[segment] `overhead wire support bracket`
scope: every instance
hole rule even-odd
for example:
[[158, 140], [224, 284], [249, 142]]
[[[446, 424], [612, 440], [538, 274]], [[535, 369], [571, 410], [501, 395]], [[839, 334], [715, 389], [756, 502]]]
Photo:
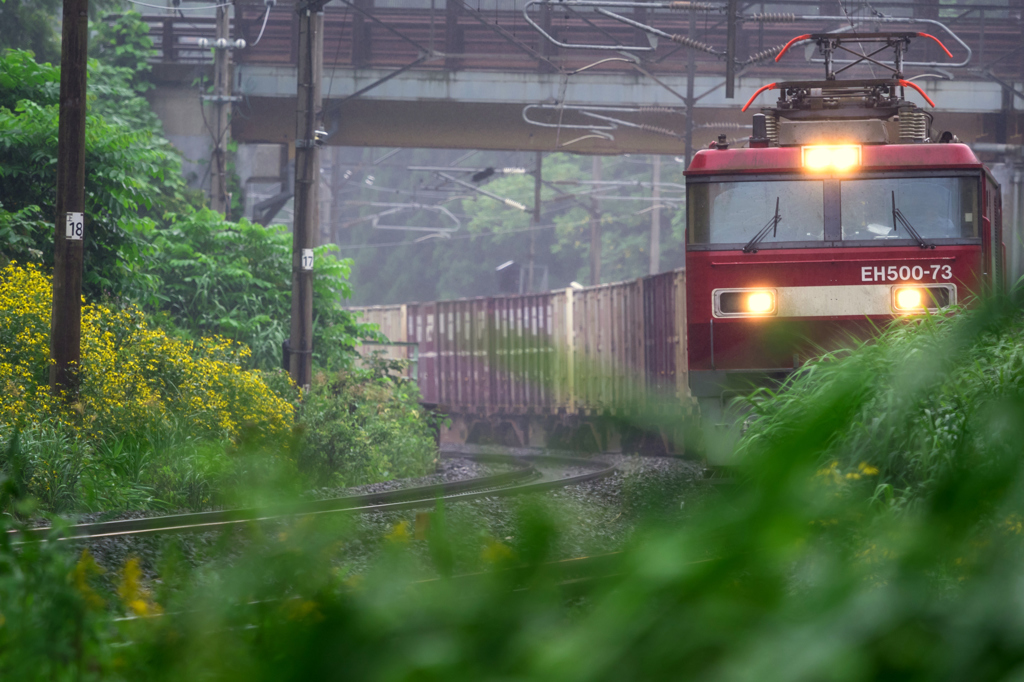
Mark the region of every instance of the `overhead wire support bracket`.
[[548, 32], [530, 16], [530, 10], [533, 6], [542, 5], [559, 8], [592, 8], [599, 13], [643, 31], [649, 35], [662, 38], [689, 48], [720, 56], [725, 54], [702, 42], [680, 35], [671, 34], [646, 24], [612, 12], [607, 8], [634, 8], [684, 10], [694, 10], [708, 12], [726, 12], [726, 5], [680, 1], [658, 2], [634, 2], [626, 0], [531, 0], [524, 5], [522, 12], [526, 22], [552, 44], [560, 48], [615, 51], [625, 53], [644, 53], [653, 52], [657, 45], [642, 46], [623, 44], [601, 44], [567, 43], [560, 41]]
[[324, 6], [331, 0], [307, 0], [304, 2], [300, 2], [296, 3], [295, 8], [296, 13], [301, 14], [305, 12], [317, 13], [323, 11]]
[[510, 198], [500, 196], [452, 176], [444, 172], [434, 171], [436, 175], [448, 181], [456, 184], [488, 197], [515, 209], [528, 213], [532, 212], [532, 208], [528, 207], [520, 202]]
[[[678, 138], [682, 135], [664, 127], [643, 123], [637, 123], [607, 115], [611, 113], [679, 113], [667, 107], [632, 107], [532, 104], [525, 106], [522, 112], [523, 119], [526, 123], [542, 127], [587, 130], [597, 134], [601, 131], [612, 131], [622, 126]], [[531, 119], [528, 113], [533, 110], [561, 112], [574, 112], [595, 119], [600, 122], [586, 124], [548, 123]]]
[[[385, 208], [386, 210], [343, 223], [340, 227], [347, 228], [363, 222], [370, 221], [374, 229], [425, 232], [434, 233], [444, 238], [450, 238], [450, 233], [458, 231], [462, 224], [459, 218], [444, 206], [433, 204], [384, 202], [347, 202], [354, 205], [361, 203], [372, 207]], [[454, 227], [443, 227], [400, 225], [386, 225], [379, 222], [381, 218], [406, 211], [415, 211], [417, 210], [430, 211], [446, 217], [454, 223]]]

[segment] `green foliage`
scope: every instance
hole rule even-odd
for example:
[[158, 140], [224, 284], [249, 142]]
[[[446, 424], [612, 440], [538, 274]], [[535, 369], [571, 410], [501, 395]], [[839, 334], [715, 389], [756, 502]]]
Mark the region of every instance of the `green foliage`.
[[[9, 514], [1, 514], [0, 519], [0, 672], [5, 678], [28, 680], [75, 680], [100, 679], [100, 670], [111, 670], [113, 658], [109, 643], [112, 631], [101, 588], [96, 581], [101, 571], [86, 551], [76, 563], [73, 555], [55, 541], [17, 545], [15, 532], [25, 528]], [[0, 508], [12, 509], [26, 516], [34, 510], [34, 502], [19, 482], [0, 473]], [[19, 436], [15, 434], [1, 445], [0, 461], [10, 462], [24, 459]]]
[[[1024, 464], [1019, 445], [1024, 434], [1024, 393], [1020, 384], [988, 395], [987, 410], [971, 410], [964, 418], [988, 455], [988, 466], [962, 468], [922, 494], [921, 505], [905, 514], [867, 504], [867, 495], [839, 494], [830, 476], [818, 474], [821, 458], [835, 437], [855, 425], [866, 399], [915, 391], [915, 385], [864, 386], [863, 366], [850, 361], [791, 424], [785, 438], [765, 440], [743, 466], [744, 485], [722, 490], [685, 524], [652, 530], [606, 569], [611, 576], [592, 587], [581, 609], [565, 609], [566, 593], [580, 584], [562, 584], [555, 566], [545, 564], [557, 524], [536, 522], [515, 552], [517, 569], [464, 579], [415, 582], [421, 575], [402, 567], [405, 546], [430, 545], [438, 573], [444, 574], [453, 543], [434, 527], [428, 540], [416, 542], [396, 528], [387, 541], [394, 547], [352, 587], [340, 581], [331, 559], [336, 529], [315, 533], [309, 524], [298, 524], [287, 541], [259, 543], [238, 570], [224, 575], [214, 589], [200, 587], [181, 603], [225, 601], [219, 615], [201, 622], [175, 616], [141, 627], [134, 640], [143, 643], [131, 660], [140, 677], [156, 669], [169, 680], [203, 672], [217, 679], [384, 679], [447, 680], [511, 679], [576, 680], [666, 679], [741, 680], [1014, 679], [1024, 661], [1022, 602], [1018, 589], [1024, 536]], [[947, 378], [971, 364], [970, 348], [988, 334], [1018, 323], [1018, 310], [973, 314], [951, 333], [940, 369], [929, 368], [920, 381], [930, 384], [935, 373]]]
[[224, 339], [180, 340], [154, 328], [144, 314], [134, 307], [114, 311], [100, 304], [83, 307], [79, 395], [72, 407], [50, 393], [48, 384], [49, 336], [52, 284], [37, 268], [11, 265], [0, 271], [0, 438], [7, 438], [14, 427], [21, 425], [24, 457], [0, 465], [50, 512], [75, 510], [212, 504], [213, 496], [195, 492], [196, 474], [200, 485], [220, 487], [217, 470], [236, 476], [246, 467], [224, 466], [225, 452], [242, 443], [262, 446], [288, 460], [297, 389], [275, 376], [276, 394], [259, 373], [241, 368], [249, 350]]
[[[91, 238], [85, 240], [85, 265], [83, 287], [89, 297], [97, 297], [108, 291], [135, 291], [146, 288], [145, 278], [135, 276], [132, 263], [121, 252], [136, 252], [145, 248], [139, 232], [151, 226], [136, 219], [138, 209], [151, 207], [149, 174], [160, 165], [159, 152], [144, 148], [145, 133], [132, 132], [92, 117], [87, 136], [85, 231]], [[23, 215], [28, 207], [40, 207], [43, 221], [55, 225], [55, 186], [57, 155], [57, 106], [42, 107], [28, 100], [21, 100], [14, 110], [0, 109], [0, 157], [3, 161], [0, 177], [0, 193], [5, 199], [4, 210]], [[0, 248], [6, 260], [40, 260], [30, 256], [28, 248], [42, 252], [42, 263], [53, 263], [53, 236], [41, 230], [29, 234], [40, 238], [35, 243], [3, 244]]]
[[30, 51], [10, 50], [2, 56], [0, 63], [0, 107], [13, 111], [20, 100], [30, 100], [41, 106], [49, 106], [59, 104], [59, 68], [45, 62], [37, 62]]
[[61, 4], [60, 0], [3, 0], [0, 4], [0, 54], [6, 49], [27, 50], [34, 52], [42, 61], [52, 62], [60, 59], [60, 37], [57, 32], [59, 27]]
[[305, 433], [304, 442], [298, 461], [299, 469], [316, 484], [343, 487], [361, 483], [424, 475], [434, 463], [435, 449], [431, 420], [417, 403], [419, 396], [416, 386], [411, 381], [391, 375], [394, 363], [375, 359], [368, 370], [350, 370], [330, 375], [321, 373], [316, 376], [310, 393], [304, 401], [301, 418]]
[[45, 220], [39, 207], [34, 205], [29, 205], [14, 213], [5, 211], [2, 201], [0, 204], [0, 243], [5, 245], [0, 252], [0, 264], [4, 264], [8, 259], [23, 262], [34, 262], [41, 265], [44, 253], [40, 246], [53, 236], [53, 226]]
[[[144, 99], [130, 88], [130, 70], [91, 62], [91, 91], [99, 91], [87, 116], [85, 205], [86, 221], [84, 292], [88, 297], [115, 296], [145, 300], [156, 284], [143, 267], [148, 248], [146, 235], [166, 210], [186, 208], [188, 199], [177, 154], [168, 154], [169, 144], [154, 133], [156, 120]], [[59, 70], [51, 66], [37, 64], [26, 52], [10, 51], [0, 57], [0, 194], [5, 199], [0, 211], [0, 227], [17, 238], [0, 243], [0, 260], [53, 263], [53, 233], [42, 226], [55, 224], [57, 142]]]
[[[675, 679], [724, 680], [1015, 680], [1024, 664], [1024, 598], [1020, 591], [1024, 551], [1024, 368], [1019, 361], [1021, 302], [996, 299], [954, 319], [904, 325], [878, 344], [918, 349], [886, 380], [865, 379], [877, 351], [868, 345], [807, 370], [824, 378], [798, 409], [790, 404], [773, 414], [774, 436], [755, 421], [737, 477], [741, 484], [708, 492], [684, 522], [649, 527], [618, 555], [604, 558], [593, 582], [568, 562], [553, 563], [560, 529], [577, 520], [527, 505], [517, 514], [517, 535], [499, 540], [456, 520], [456, 506], [436, 510], [422, 540], [410, 532], [410, 516], [379, 532], [377, 562], [356, 568], [344, 561], [346, 547], [365, 539], [322, 515], [249, 532], [247, 544], [229, 561], [191, 571], [171, 551], [161, 577], [176, 588], [156, 591], [162, 604], [146, 603], [144, 579], [126, 569], [117, 593], [141, 612], [166, 607], [163, 618], [128, 620], [119, 630], [87, 629], [84, 638], [100, 653], [112, 632], [132, 645], [118, 648], [118, 664], [98, 654], [87, 659], [97, 675], [135, 679], [219, 679], [556, 680], [560, 682]], [[958, 463], [935, 472], [934, 483], [916, 488], [916, 503], [897, 509], [871, 501], [875, 481], [887, 475], [865, 462], [852, 478], [824, 466], [837, 444], [864, 427], [865, 405], [891, 405], [893, 422], [919, 420], [922, 395], [949, 386], [972, 398], [963, 411]], [[0, 647], [0, 669], [33, 671], [32, 662], [55, 667], [81, 658], [56, 656], [97, 590], [64, 577], [72, 562], [56, 548], [29, 549], [55, 555], [18, 571], [0, 571], [1, 609], [32, 592], [63, 594], [66, 602], [44, 597], [34, 611], [20, 610], [16, 627], [0, 628], [1, 643], [28, 640], [41, 621], [57, 627], [52, 646]], [[21, 560], [7, 545], [0, 545], [0, 567]], [[22, 577], [52, 566], [34, 584]], [[879, 442], [883, 454], [898, 439]], [[979, 364], [985, 352], [1002, 356]], [[476, 574], [458, 577], [468, 563]]]
[[152, 68], [149, 61], [154, 52], [153, 42], [149, 35], [149, 25], [143, 21], [140, 14], [134, 11], [122, 14], [104, 17], [96, 26], [96, 30], [90, 41], [90, 51], [99, 61], [107, 66], [127, 70], [133, 88], [138, 94], [152, 89], [153, 85], [146, 79]]
[[[995, 299], [985, 310], [962, 313], [959, 318], [930, 316], [897, 321], [878, 338], [861, 344], [856, 350], [831, 353], [805, 366], [779, 391], [761, 391], [750, 398], [755, 416], [741, 445], [741, 452], [753, 454], [790, 436], [820, 400], [855, 375], [860, 381], [850, 386], [850, 422], [834, 433], [820, 454], [820, 465], [832, 477], [860, 486], [869, 485], [879, 500], [899, 506], [920, 500], [943, 481], [966, 470], [992, 467], [997, 456], [992, 435], [1003, 430], [1002, 421], [1007, 418], [1005, 401], [1024, 386], [1024, 317], [1016, 314], [995, 315], [992, 310], [1006, 304]], [[861, 474], [864, 465], [880, 472], [877, 480]]]
[[[158, 306], [176, 326], [196, 336], [216, 334], [244, 343], [253, 350], [253, 362], [258, 367], [268, 369], [280, 366], [282, 341], [288, 337], [291, 301], [292, 237], [282, 226], [266, 227], [243, 220], [237, 223], [224, 221], [219, 213], [205, 210], [169, 216], [170, 228], [156, 232], [149, 271], [161, 281]], [[314, 360], [323, 367], [345, 367], [354, 357], [354, 345], [360, 339], [375, 336], [368, 326], [357, 323], [354, 316], [341, 308], [344, 299], [352, 295], [347, 280], [350, 264], [331, 255], [327, 246], [316, 249], [316, 272], [314, 280]]]

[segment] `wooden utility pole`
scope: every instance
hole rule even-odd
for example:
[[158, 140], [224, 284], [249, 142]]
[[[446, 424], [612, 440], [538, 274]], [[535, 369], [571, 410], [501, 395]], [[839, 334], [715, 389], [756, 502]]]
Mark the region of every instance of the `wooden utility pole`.
[[230, 206], [227, 184], [227, 150], [229, 138], [229, 125], [228, 116], [231, 104], [230, 52], [230, 25], [229, 6], [221, 6], [216, 9], [216, 38], [214, 44], [214, 94], [205, 99], [213, 102], [215, 110], [214, 125], [215, 144], [212, 157], [210, 207], [228, 217]]
[[541, 217], [541, 196], [542, 174], [542, 151], [537, 151], [535, 155], [534, 195], [533, 208], [531, 223], [532, 230], [530, 231], [529, 252], [528, 275], [528, 292], [533, 292], [535, 283], [534, 270], [535, 272], [535, 256], [536, 228], [540, 225]]
[[319, 229], [318, 191], [320, 172], [317, 126], [321, 115], [322, 104], [323, 6], [327, 0], [298, 4], [296, 9], [299, 19], [297, 86], [297, 120], [295, 149], [295, 207], [293, 233], [292, 292], [289, 349], [289, 369], [292, 379], [307, 391], [311, 381], [313, 277], [313, 250]]
[[81, 301], [83, 266], [85, 151], [88, 26], [88, 0], [64, 0], [63, 9], [58, 147], [54, 276], [51, 320], [49, 386], [54, 395], [62, 395], [70, 402], [77, 400], [81, 351]]
[[661, 159], [660, 155], [653, 155], [652, 182], [651, 234], [650, 239], [650, 261], [649, 274], [654, 275], [660, 271], [660, 232], [661, 228], [660, 221], [660, 191]]
[[[590, 272], [592, 285], [601, 284], [601, 240], [600, 217], [600, 207], [598, 199], [592, 197], [590, 216], [591, 237], [590, 252]], [[592, 180], [600, 182], [602, 172], [601, 157], [594, 155], [592, 162]]]

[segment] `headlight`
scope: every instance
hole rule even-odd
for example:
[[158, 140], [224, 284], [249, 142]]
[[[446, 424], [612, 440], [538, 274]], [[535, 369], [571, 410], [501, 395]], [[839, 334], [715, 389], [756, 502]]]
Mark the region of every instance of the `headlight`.
[[861, 164], [861, 147], [857, 145], [830, 145], [826, 146], [806, 146], [802, 148], [802, 156], [803, 166], [810, 170], [822, 171], [827, 170], [844, 171]]
[[953, 288], [949, 285], [937, 285], [929, 286], [916, 285], [912, 286], [897, 286], [892, 288], [892, 303], [894, 311], [900, 313], [919, 313], [928, 310], [936, 310], [946, 307], [955, 302], [953, 298]]
[[775, 289], [739, 289], [735, 290], [717, 290], [713, 293], [715, 314], [721, 317], [751, 317], [776, 315], [777, 311], [777, 298]]

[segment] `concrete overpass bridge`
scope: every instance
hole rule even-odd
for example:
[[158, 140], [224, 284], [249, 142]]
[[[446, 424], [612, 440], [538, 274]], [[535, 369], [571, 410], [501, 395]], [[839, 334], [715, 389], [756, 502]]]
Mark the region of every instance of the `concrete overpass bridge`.
[[[933, 131], [951, 130], [966, 142], [978, 145], [1010, 191], [1004, 192], [1004, 213], [1024, 231], [1024, 155], [1024, 0], [987, 0], [949, 4], [941, 0], [881, 0], [877, 2], [738, 2], [735, 35], [736, 74], [734, 98], [727, 98], [725, 84], [728, 23], [723, 11], [702, 11], [680, 2], [684, 9], [622, 8], [616, 18], [555, 4], [533, 10], [531, 18], [559, 44], [619, 46], [613, 50], [561, 48], [527, 23], [522, 12], [525, 0], [332, 0], [323, 8], [323, 127], [328, 131], [322, 199], [322, 240], [333, 240], [347, 209], [329, 196], [338, 187], [342, 147], [360, 147], [538, 151], [565, 151], [606, 155], [631, 153], [687, 157], [722, 134], [742, 139], [750, 118], [739, 110], [748, 97], [764, 84], [782, 80], [821, 79], [822, 66], [812, 48], [797, 47], [776, 64], [771, 52], [796, 35], [844, 28], [922, 30], [942, 38], [954, 54], [950, 60], [931, 40], [916, 40], [907, 54], [908, 72], [937, 103]], [[231, 137], [239, 144], [235, 168], [246, 191], [246, 216], [254, 217], [253, 204], [289, 191], [289, 160], [294, 157], [298, 19], [294, 0], [233, 0], [230, 16], [230, 38], [246, 40], [247, 47], [232, 51]], [[196, 185], [202, 185], [213, 145], [211, 105], [200, 100], [213, 70], [212, 50], [199, 46], [199, 39], [214, 39], [214, 13], [170, 10], [145, 16], [157, 49], [153, 71], [158, 87], [149, 95], [170, 139], [185, 153]], [[622, 19], [652, 26], [677, 40], [650, 41], [648, 33]], [[607, 111], [599, 107], [628, 107], [631, 111]], [[925, 23], [896, 23], [899, 17]], [[612, 116], [618, 124], [594, 117]]]
[[[687, 120], [693, 121], [693, 146], [703, 147], [723, 129], [749, 122], [739, 107], [757, 88], [772, 81], [822, 77], [821, 63], [811, 63], [811, 48], [792, 51], [779, 63], [756, 56], [800, 34], [855, 26], [860, 30], [908, 28], [908, 24], [880, 23], [875, 14], [941, 22], [958, 35], [960, 44], [935, 24], [913, 26], [943, 38], [955, 55], [949, 60], [934, 43], [920, 39], [911, 47], [907, 60], [937, 65], [906, 69], [924, 88], [937, 103], [935, 127], [954, 130], [966, 142], [1019, 143], [1024, 102], [1024, 1], [1014, 0], [986, 4], [893, 0], [869, 5], [796, 1], [783, 4], [740, 2], [736, 38], [738, 70], [735, 98], [725, 99], [725, 61], [718, 53], [725, 52], [728, 28], [724, 12], [636, 8], [618, 10], [620, 15], [705, 46], [706, 52], [662, 39], [650, 50], [629, 55], [619, 51], [558, 48], [525, 22], [522, 0], [333, 0], [324, 8], [324, 122], [328, 145], [537, 150], [563, 149], [595, 154], [640, 153], [686, 154]], [[234, 104], [231, 136], [240, 143], [292, 144], [295, 130], [297, 23], [294, 0], [282, 0], [268, 9], [261, 0], [235, 0], [230, 35], [247, 41], [248, 47], [233, 52], [233, 91], [242, 98]], [[209, 143], [200, 112], [194, 79], [211, 68], [211, 50], [198, 48], [197, 38], [213, 38], [213, 18], [170, 12], [146, 17], [159, 51], [154, 72], [161, 85], [152, 97], [172, 136], [196, 156], [195, 139]], [[542, 7], [530, 16], [560, 43], [650, 47], [649, 35], [627, 23], [580, 8]], [[602, 135], [581, 136], [579, 125], [595, 121], [570, 108], [575, 105], [636, 107], [644, 110], [619, 117], [630, 122]], [[549, 105], [529, 112], [540, 126], [524, 121], [525, 105]]]

